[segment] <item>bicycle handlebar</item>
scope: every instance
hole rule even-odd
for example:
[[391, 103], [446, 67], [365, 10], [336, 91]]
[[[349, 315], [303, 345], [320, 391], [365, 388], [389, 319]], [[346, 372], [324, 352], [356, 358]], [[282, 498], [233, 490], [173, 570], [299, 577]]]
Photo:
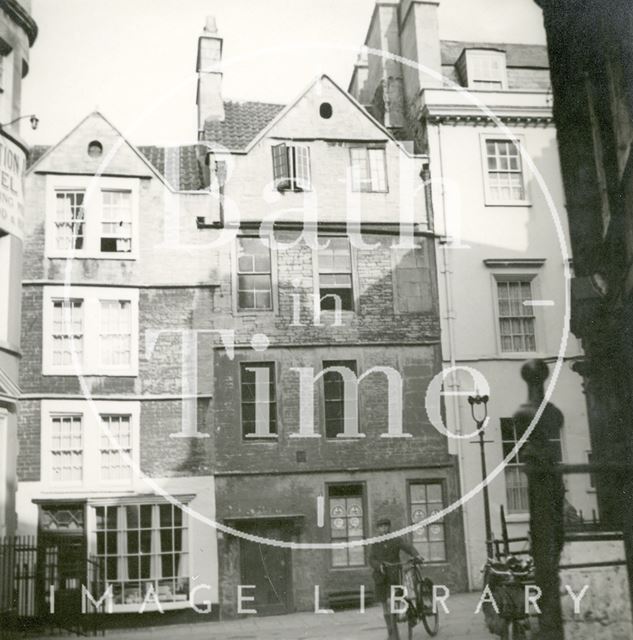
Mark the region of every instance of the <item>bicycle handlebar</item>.
[[403, 567], [408, 565], [423, 564], [425, 560], [420, 556], [415, 556], [417, 557], [410, 558], [405, 561], [396, 563], [386, 562], [386, 561], [381, 563], [382, 565], [396, 567]]

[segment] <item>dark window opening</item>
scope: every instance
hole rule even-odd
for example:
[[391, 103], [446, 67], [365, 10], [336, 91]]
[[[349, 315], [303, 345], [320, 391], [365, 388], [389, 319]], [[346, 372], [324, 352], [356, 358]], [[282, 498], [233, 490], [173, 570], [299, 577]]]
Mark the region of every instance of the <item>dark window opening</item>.
[[244, 362], [240, 364], [241, 394], [241, 408], [242, 436], [263, 437], [277, 434], [277, 419], [275, 373], [275, 363], [249, 362]]
[[102, 155], [103, 151], [103, 146], [98, 140], [92, 140], [88, 145], [88, 155], [91, 157], [98, 157]]
[[331, 117], [333, 113], [332, 105], [328, 102], [322, 102], [319, 108], [319, 113], [322, 118], [327, 119], [331, 118]]
[[[348, 432], [356, 431], [358, 418], [356, 406], [348, 406], [345, 402], [345, 389], [343, 377], [338, 371], [328, 371], [323, 375], [324, 396], [325, 431], [327, 438], [335, 438], [340, 434], [345, 434], [345, 425], [347, 421], [356, 421], [356, 424], [348, 425]], [[333, 367], [345, 367], [356, 375], [357, 371], [356, 360], [333, 360], [323, 362], [323, 370]], [[357, 391], [354, 387], [354, 397], [356, 398]]]

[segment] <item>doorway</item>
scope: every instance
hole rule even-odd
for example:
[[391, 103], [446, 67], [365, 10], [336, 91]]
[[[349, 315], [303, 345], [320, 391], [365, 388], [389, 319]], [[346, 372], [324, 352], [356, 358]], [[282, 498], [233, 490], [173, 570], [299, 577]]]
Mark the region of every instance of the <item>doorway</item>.
[[[255, 608], [260, 615], [276, 615], [291, 612], [293, 608], [292, 587], [292, 566], [290, 549], [269, 544], [262, 544], [240, 538], [240, 585], [254, 585], [254, 589], [245, 591], [245, 595], [254, 597], [254, 601], [248, 603], [248, 608]], [[291, 536], [291, 523], [283, 520], [263, 520], [258, 522], [240, 523], [239, 529], [247, 533], [271, 540], [289, 540]]]
[[40, 573], [44, 598], [44, 613], [54, 619], [56, 625], [68, 629], [74, 628], [81, 617], [82, 605], [82, 585], [86, 585], [87, 574], [86, 545], [84, 522], [84, 504], [64, 504], [60, 505], [41, 506], [38, 547]]

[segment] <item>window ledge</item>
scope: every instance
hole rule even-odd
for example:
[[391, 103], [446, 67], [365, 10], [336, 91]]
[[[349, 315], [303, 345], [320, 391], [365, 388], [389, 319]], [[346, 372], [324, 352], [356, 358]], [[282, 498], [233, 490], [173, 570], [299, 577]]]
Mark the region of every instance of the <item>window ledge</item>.
[[498, 355], [499, 359], [505, 359], [503, 358], [512, 359], [536, 359], [547, 358], [547, 355], [539, 352], [499, 352]]
[[321, 434], [316, 433], [306, 434], [301, 434], [300, 432], [297, 432], [289, 434], [289, 438], [292, 439], [318, 439], [322, 437]]
[[510, 513], [506, 515], [506, 521], [509, 523], [529, 523], [530, 516], [529, 512], [522, 512], [518, 513]]
[[71, 256], [64, 254], [49, 253], [44, 256], [48, 259], [65, 260], [85, 260], [89, 259], [96, 260], [109, 260], [132, 261], [138, 260], [138, 256], [135, 254], [75, 254]]
[[393, 434], [388, 433], [384, 433], [379, 436], [382, 438], [388, 438], [399, 439], [404, 438], [404, 439], [413, 437], [413, 434], [409, 433]]
[[56, 483], [43, 477], [41, 481], [43, 485], [41, 492], [42, 494], [51, 495], [67, 496], [69, 494], [79, 497], [86, 497], [86, 494], [97, 497], [105, 495], [110, 499], [122, 494], [128, 494], [132, 496], [136, 496], [137, 492], [128, 481], [124, 482], [104, 481], [98, 485], [70, 484]]
[[[131, 604], [112, 604], [112, 613], [140, 613], [140, 610], [143, 606], [143, 600], [142, 602]], [[160, 608], [163, 610], [171, 610], [188, 608], [191, 606], [189, 602], [189, 597], [180, 601], [160, 602]], [[158, 607], [152, 600], [145, 605], [144, 612], [153, 612], [160, 611]], [[197, 603], [199, 607], [205, 603]]]
[[174, 433], [170, 433], [168, 437], [175, 439], [202, 439], [209, 438], [212, 436], [208, 433], [200, 432], [184, 433], [186, 432], [176, 432]]
[[526, 200], [522, 201], [490, 201], [486, 200], [484, 204], [487, 207], [531, 207], [532, 205], [531, 201]]
[[[351, 440], [362, 439], [366, 437], [366, 434], [362, 433], [357, 433], [359, 434], [337, 434], [336, 439], [337, 440]], [[333, 437], [331, 440], [335, 440]]]
[[42, 376], [77, 377], [128, 377], [133, 378], [138, 377], [138, 372], [129, 370], [121, 371], [78, 370], [74, 368], [68, 369], [62, 369], [58, 370], [47, 368], [42, 370]]

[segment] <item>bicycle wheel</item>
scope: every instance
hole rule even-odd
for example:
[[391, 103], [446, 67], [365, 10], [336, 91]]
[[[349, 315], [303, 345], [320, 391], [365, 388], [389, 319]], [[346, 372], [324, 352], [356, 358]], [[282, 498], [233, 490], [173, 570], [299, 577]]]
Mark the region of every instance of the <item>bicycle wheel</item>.
[[419, 615], [425, 629], [430, 636], [435, 636], [439, 630], [439, 612], [438, 607], [433, 612], [433, 582], [428, 578], [423, 578], [420, 583], [419, 588]]

